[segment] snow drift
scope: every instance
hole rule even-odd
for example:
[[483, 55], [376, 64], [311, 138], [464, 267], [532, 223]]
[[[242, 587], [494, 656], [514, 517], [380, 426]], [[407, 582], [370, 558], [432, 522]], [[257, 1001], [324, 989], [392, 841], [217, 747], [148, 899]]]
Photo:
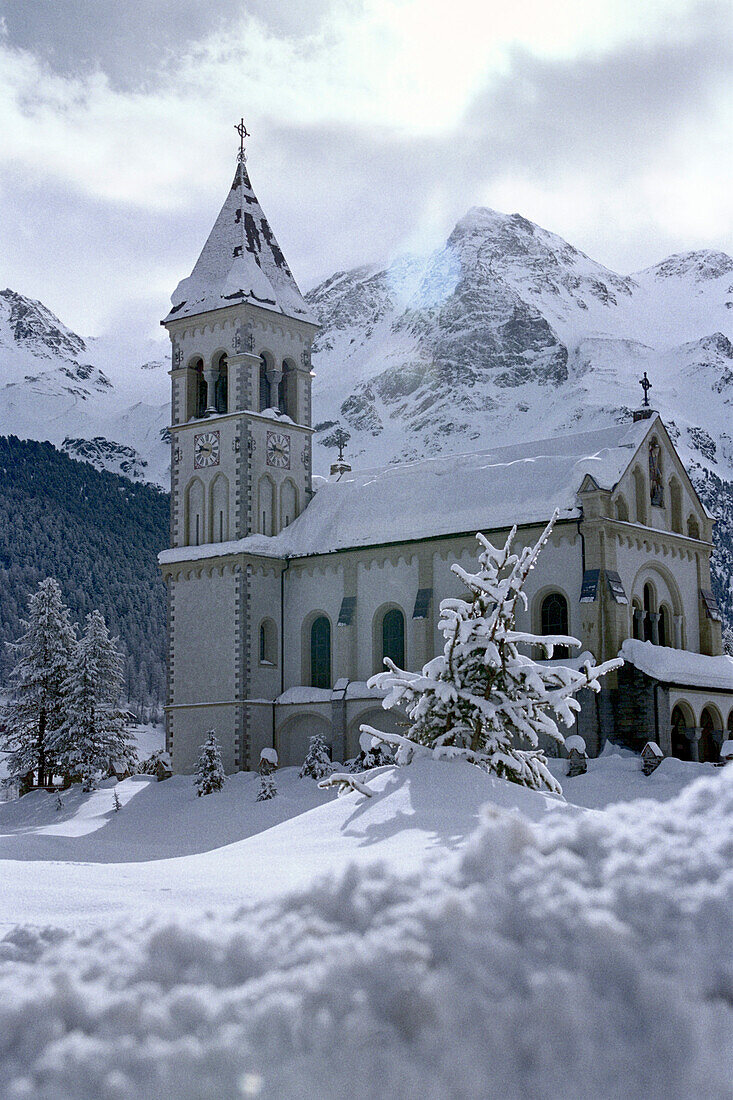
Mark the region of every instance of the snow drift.
[[733, 1058], [729, 1039], [733, 1022], [733, 768], [693, 783], [670, 803], [639, 802], [571, 816], [561, 804], [538, 824], [490, 806], [468, 847], [455, 857], [438, 856], [417, 874], [401, 877], [381, 867], [354, 869], [254, 911], [179, 920], [79, 934], [19, 928], [0, 942], [0, 1077], [9, 1098], [237, 1097], [527, 1097], [729, 1097]]

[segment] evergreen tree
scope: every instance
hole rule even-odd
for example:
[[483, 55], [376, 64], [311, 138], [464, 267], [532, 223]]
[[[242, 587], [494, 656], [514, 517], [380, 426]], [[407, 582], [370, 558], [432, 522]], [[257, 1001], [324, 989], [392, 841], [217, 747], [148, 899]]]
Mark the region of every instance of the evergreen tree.
[[225, 776], [220, 745], [213, 730], [207, 734], [206, 740], [201, 747], [196, 769], [196, 783], [198, 797], [222, 790], [225, 780]]
[[29, 602], [28, 620], [24, 622], [25, 632], [18, 641], [7, 646], [16, 660], [10, 677], [11, 699], [3, 709], [0, 725], [0, 748], [6, 755], [8, 778], [12, 780], [25, 778], [35, 771], [39, 786], [48, 781], [57, 765], [50, 736], [63, 719], [66, 694], [65, 682], [69, 663], [75, 649], [76, 637], [57, 581], [51, 577], [39, 583]]
[[333, 769], [326, 744], [321, 734], [315, 734], [310, 739], [308, 752], [299, 774], [300, 778], [309, 777], [318, 781], [330, 774]]
[[67, 698], [66, 712], [52, 739], [58, 766], [65, 774], [82, 777], [85, 791], [91, 789], [99, 772], [106, 772], [112, 761], [121, 761], [134, 768], [138, 760], [120, 703], [124, 680], [124, 660], [117, 647], [117, 640], [110, 638], [103, 616], [96, 610], [87, 615], [85, 631], [75, 647], [64, 685]]
[[[527, 787], [562, 793], [538, 745], [540, 735], [562, 742], [555, 718], [571, 727], [580, 706], [574, 695], [583, 688], [600, 691], [599, 677], [622, 662], [614, 660], [597, 667], [589, 660], [581, 670], [539, 664], [518, 648], [540, 647], [551, 658], [554, 645], [579, 646], [578, 640], [564, 636], [541, 637], [514, 629], [517, 604], [527, 607], [524, 585], [554, 527], [555, 515], [535, 546], [513, 554], [514, 527], [502, 548], [495, 548], [481, 533], [476, 536], [481, 547], [478, 572], [470, 573], [455, 564], [451, 568], [469, 590], [470, 598], [443, 600], [439, 627], [445, 638], [444, 652], [426, 664], [420, 673], [401, 671], [387, 658], [388, 671], [373, 676], [369, 683], [389, 691], [383, 704], [387, 709], [398, 705], [405, 709], [411, 722], [407, 736], [382, 733], [366, 725], [360, 729], [397, 749], [397, 763], [406, 763], [417, 753], [428, 751], [439, 757], [460, 757], [484, 767], [487, 771]], [[364, 790], [363, 785], [344, 774], [322, 781], [324, 786], [332, 784]]]
[[725, 625], [722, 631], [723, 653], [729, 656], [733, 656], [733, 627]]
[[260, 787], [257, 796], [256, 801], [261, 801], [268, 800], [276, 796], [277, 792], [273, 773], [263, 771], [260, 775]]

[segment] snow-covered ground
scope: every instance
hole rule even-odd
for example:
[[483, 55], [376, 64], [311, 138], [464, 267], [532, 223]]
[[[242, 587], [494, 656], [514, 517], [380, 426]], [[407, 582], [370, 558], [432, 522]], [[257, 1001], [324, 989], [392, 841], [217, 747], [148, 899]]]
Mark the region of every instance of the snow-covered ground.
[[[37, 793], [0, 807], [0, 1093], [11, 1100], [80, 1098], [323, 1097], [600, 1097], [730, 1098], [733, 1075], [733, 770], [667, 760], [647, 779], [632, 754], [607, 752], [581, 777], [564, 780], [566, 802], [513, 786], [464, 763], [427, 761], [372, 772], [373, 797], [334, 796], [288, 768], [277, 773], [278, 798], [258, 804], [256, 775], [230, 776], [222, 793], [198, 799], [190, 777], [128, 779], [115, 787], [123, 808], [114, 810], [114, 783], [88, 795], [69, 791], [57, 811], [54, 796]], [[553, 760], [552, 769], [562, 777], [566, 764]]]

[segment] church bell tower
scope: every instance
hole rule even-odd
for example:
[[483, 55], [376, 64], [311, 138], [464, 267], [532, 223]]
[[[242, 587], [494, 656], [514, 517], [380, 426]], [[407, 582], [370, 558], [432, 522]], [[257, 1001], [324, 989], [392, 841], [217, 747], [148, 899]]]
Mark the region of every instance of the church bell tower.
[[[191, 726], [190, 709], [214, 707], [205, 722], [220, 732], [227, 770], [247, 766], [245, 735], [238, 731], [235, 711], [222, 718], [221, 706], [236, 707], [246, 692], [242, 630], [242, 569], [234, 543], [251, 535], [275, 536], [296, 518], [311, 496], [311, 346], [317, 327], [252, 188], [246, 165], [245, 138], [249, 136], [242, 121], [237, 128], [241, 142], [233, 184], [190, 276], [181, 281], [172, 296], [172, 307], [163, 322], [172, 342], [171, 397], [171, 548], [186, 548], [187, 570], [164, 570], [169, 589], [168, 744], [176, 770], [191, 770], [194, 734], [183, 736], [183, 726]], [[216, 583], [217, 569], [226, 571], [229, 563], [236, 582]], [[231, 544], [231, 562], [221, 546], [213, 557], [213, 544]]]

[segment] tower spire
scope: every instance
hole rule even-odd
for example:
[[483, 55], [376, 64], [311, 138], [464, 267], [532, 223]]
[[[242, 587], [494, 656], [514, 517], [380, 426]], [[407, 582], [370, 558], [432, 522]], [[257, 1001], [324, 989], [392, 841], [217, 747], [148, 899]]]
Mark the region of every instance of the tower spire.
[[243, 117], [241, 117], [239, 124], [235, 124], [235, 129], [238, 133], [240, 138], [240, 146], [238, 154], [238, 164], [240, 191], [241, 253], [244, 257], [247, 241], [246, 242], [245, 220], [244, 214], [245, 208], [245, 165], [246, 161], [245, 142], [245, 138], [250, 136], [249, 132], [246, 127]]

